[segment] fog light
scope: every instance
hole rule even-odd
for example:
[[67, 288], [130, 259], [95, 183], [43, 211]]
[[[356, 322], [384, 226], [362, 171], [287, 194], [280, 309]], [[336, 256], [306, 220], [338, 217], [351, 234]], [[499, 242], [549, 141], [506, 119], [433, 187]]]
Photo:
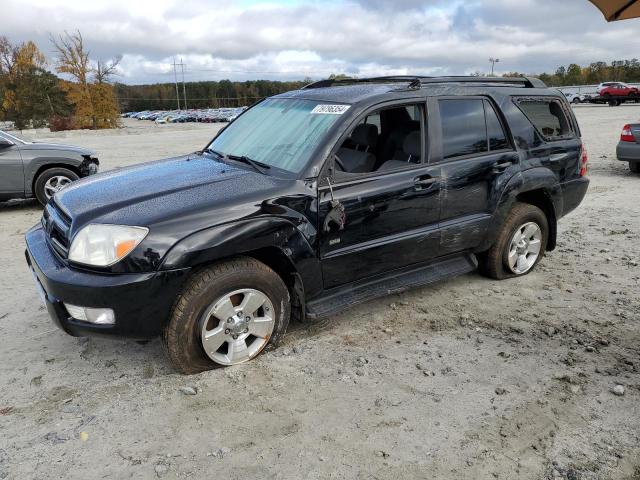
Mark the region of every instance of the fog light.
[[64, 305], [71, 317], [77, 320], [84, 321], [95, 324], [115, 324], [115, 316], [112, 309], [104, 308], [95, 308], [83, 307], [64, 303]]

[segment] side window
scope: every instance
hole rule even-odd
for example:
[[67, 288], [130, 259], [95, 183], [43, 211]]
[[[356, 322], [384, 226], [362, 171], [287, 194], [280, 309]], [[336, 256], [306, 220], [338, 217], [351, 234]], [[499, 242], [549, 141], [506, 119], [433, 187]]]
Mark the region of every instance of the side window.
[[388, 107], [368, 113], [349, 133], [338, 149], [335, 156], [336, 178], [350, 178], [354, 175], [395, 170], [419, 165], [422, 161], [422, 140], [424, 136], [424, 130], [422, 116], [424, 106], [420, 104], [413, 104], [393, 107]]
[[484, 152], [488, 151], [487, 133], [483, 100], [474, 98], [463, 99], [445, 99], [439, 101], [440, 116], [442, 129], [443, 155], [444, 159]]
[[554, 140], [571, 135], [571, 128], [561, 105], [557, 100], [540, 98], [542, 99], [522, 99], [517, 102], [520, 108], [530, 121], [546, 140]]
[[489, 101], [485, 101], [485, 110], [487, 129], [487, 134], [489, 142], [489, 150], [492, 151], [500, 150], [509, 148], [510, 146], [502, 125], [493, 106]]
[[380, 113], [378, 112], [374, 112], [373, 114], [369, 115], [365, 118], [364, 123], [367, 124], [375, 125], [379, 133], [381, 130], [381, 126]]

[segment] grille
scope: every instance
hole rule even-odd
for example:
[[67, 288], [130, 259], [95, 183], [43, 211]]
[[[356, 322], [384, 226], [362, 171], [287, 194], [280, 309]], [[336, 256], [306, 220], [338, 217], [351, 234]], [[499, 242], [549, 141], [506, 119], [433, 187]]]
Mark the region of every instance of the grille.
[[47, 237], [47, 241], [49, 245], [56, 254], [63, 259], [68, 258], [69, 244], [69, 232], [71, 221], [53, 202], [49, 202], [44, 210], [42, 218], [42, 224]]

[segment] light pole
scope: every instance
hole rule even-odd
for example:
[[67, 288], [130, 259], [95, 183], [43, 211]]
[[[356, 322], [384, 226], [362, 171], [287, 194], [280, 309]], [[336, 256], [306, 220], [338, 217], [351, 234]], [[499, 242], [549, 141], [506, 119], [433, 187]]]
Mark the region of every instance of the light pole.
[[491, 67], [491, 76], [494, 76], [494, 71], [495, 63], [498, 63], [500, 60], [497, 58], [490, 58], [489, 61], [490, 61], [492, 66]]

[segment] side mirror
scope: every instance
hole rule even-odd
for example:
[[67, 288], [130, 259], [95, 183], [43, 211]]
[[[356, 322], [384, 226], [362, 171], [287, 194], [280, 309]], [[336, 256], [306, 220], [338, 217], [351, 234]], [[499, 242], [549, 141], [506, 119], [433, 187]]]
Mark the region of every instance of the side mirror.
[[10, 141], [6, 139], [0, 137], [0, 148], [6, 148], [14, 145], [13, 142]]

